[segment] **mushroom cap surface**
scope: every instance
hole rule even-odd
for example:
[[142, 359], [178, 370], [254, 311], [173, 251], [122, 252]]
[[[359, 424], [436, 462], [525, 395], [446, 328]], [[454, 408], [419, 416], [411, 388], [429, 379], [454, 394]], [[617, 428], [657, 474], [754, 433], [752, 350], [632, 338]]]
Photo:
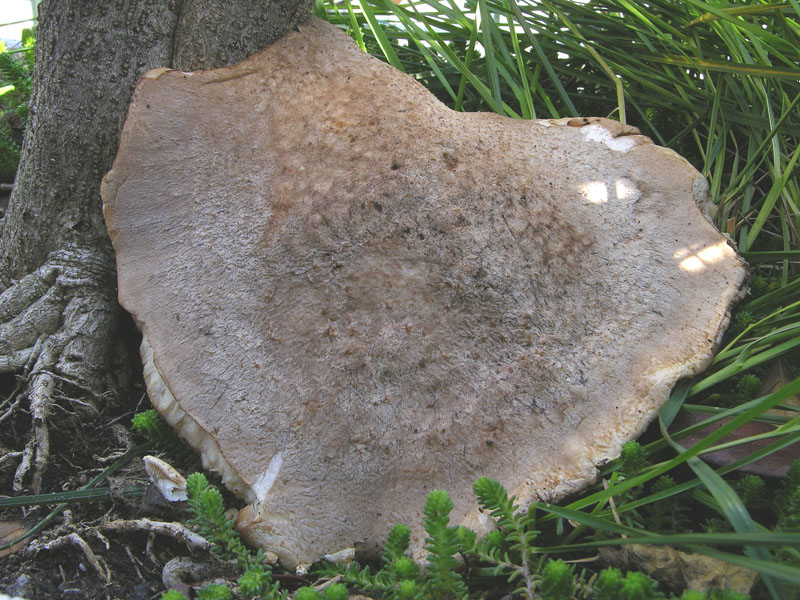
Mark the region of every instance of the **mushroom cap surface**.
[[661, 408], [675, 382], [707, 367], [745, 277], [745, 265], [697, 207], [706, 197], [706, 181], [686, 160], [627, 127], [606, 119], [514, 120], [493, 114], [453, 112], [408, 76], [365, 54], [340, 30], [312, 17], [295, 31], [238, 65], [192, 74], [161, 69], [146, 73], [135, 91], [113, 168], [103, 181], [104, 214], [117, 255], [120, 301], [142, 328], [146, 380], [153, 403], [248, 505], [237, 522], [246, 538], [278, 554], [285, 565], [298, 565], [350, 547], [375, 553], [394, 523], [408, 523], [416, 551], [423, 547], [422, 506], [431, 489], [447, 489], [453, 498], [455, 522], [481, 527], [471, 484], [484, 474], [498, 480], [523, 504], [573, 493], [596, 477], [596, 465], [617, 456], [622, 444], [641, 432]]

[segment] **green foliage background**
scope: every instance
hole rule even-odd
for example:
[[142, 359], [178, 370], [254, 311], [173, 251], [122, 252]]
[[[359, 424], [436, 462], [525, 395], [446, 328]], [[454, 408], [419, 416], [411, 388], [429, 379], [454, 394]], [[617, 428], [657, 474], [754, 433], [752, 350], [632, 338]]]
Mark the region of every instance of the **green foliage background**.
[[33, 48], [35, 41], [33, 30], [25, 29], [22, 35], [22, 51], [8, 51], [0, 42], [0, 183], [13, 183], [19, 160], [23, 134], [27, 120], [28, 112], [27, 104], [30, 94], [33, 69]]

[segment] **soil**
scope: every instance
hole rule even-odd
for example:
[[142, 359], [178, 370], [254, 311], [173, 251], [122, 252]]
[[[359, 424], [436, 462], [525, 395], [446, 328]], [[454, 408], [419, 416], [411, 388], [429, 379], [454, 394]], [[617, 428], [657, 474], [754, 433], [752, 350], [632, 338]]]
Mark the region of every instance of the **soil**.
[[[105, 529], [104, 524], [118, 520], [149, 519], [156, 521], [186, 522], [185, 503], [166, 503], [150, 482], [144, 470], [141, 457], [137, 456], [99, 487], [111, 487], [112, 497], [96, 501], [83, 501], [68, 505], [44, 529], [10, 551], [0, 552], [0, 592], [30, 600], [76, 599], [143, 600], [160, 597], [165, 588], [162, 579], [163, 566], [176, 557], [189, 557], [203, 566], [203, 579], [221, 577], [235, 581], [226, 565], [206, 551], [192, 551], [184, 544], [168, 536], [140, 531], [122, 533]], [[65, 398], [59, 401], [50, 425], [51, 458], [42, 481], [42, 493], [77, 490], [120, 458], [122, 454], [144, 441], [131, 432], [130, 424], [133, 414], [150, 408], [141, 377], [141, 364], [131, 365], [133, 383], [125, 399], [90, 419], [80, 417], [72, 401]], [[12, 541], [46, 517], [58, 504], [0, 509], [0, 546]], [[10, 452], [22, 452], [31, 434], [31, 421], [24, 398], [11, 416], [0, 424], [0, 458]], [[12, 456], [0, 462], [0, 497], [33, 493], [29, 488], [15, 494], [12, 485], [19, 458]], [[0, 402], [23, 392], [15, 375], [0, 377]], [[185, 474], [199, 469], [199, 463], [193, 458], [162, 457]], [[119, 491], [128, 486], [139, 486], [147, 491], [138, 497], [123, 496]], [[75, 535], [84, 542], [97, 559], [94, 567]], [[226, 498], [230, 505], [236, 500]], [[188, 584], [182, 591], [190, 592]]]

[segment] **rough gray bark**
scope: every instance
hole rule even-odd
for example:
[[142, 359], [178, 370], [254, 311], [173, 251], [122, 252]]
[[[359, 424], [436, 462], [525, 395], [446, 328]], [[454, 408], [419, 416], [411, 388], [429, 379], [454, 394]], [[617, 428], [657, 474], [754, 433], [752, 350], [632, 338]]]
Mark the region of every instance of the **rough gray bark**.
[[15, 488], [22, 489], [32, 465], [34, 469], [32, 487], [38, 490], [49, 450], [47, 423], [55, 389], [64, 382], [70, 384], [71, 393], [82, 390], [93, 409], [97, 409], [114, 385], [109, 377], [120, 312], [116, 299], [114, 259], [101, 213], [100, 180], [111, 166], [133, 88], [144, 70], [162, 66], [186, 70], [224, 66], [248, 57], [306, 18], [312, 0], [120, 0], [99, 3], [82, 0], [46, 0], [40, 4], [35, 70], [29, 124], [23, 146], [21, 164], [0, 236], [0, 351], [0, 372], [23, 371], [27, 381], [34, 430], [15, 479]]

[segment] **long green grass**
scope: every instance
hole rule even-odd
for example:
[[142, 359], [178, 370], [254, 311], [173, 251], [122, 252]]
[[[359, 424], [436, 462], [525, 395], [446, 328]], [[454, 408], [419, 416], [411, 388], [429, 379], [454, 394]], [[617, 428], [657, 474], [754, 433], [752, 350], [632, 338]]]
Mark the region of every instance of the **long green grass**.
[[[758, 571], [762, 583], [754, 594], [781, 600], [798, 596], [800, 585], [800, 550], [776, 533], [776, 508], [767, 508], [781, 483], [769, 481], [761, 504], [743, 496], [741, 468], [800, 441], [800, 410], [792, 401], [800, 392], [794, 369], [800, 355], [800, 293], [798, 228], [800, 224], [800, 178], [796, 169], [800, 151], [800, 5], [797, 0], [784, 3], [708, 3], [700, 1], [558, 0], [404, 0], [398, 5], [385, 0], [325, 0], [317, 3], [315, 13], [347, 31], [364, 50], [411, 74], [450, 107], [463, 111], [492, 111], [515, 118], [555, 118], [569, 116], [608, 116], [637, 126], [655, 141], [684, 155], [709, 179], [715, 222], [751, 264], [751, 293], [739, 306], [719, 352], [707, 372], [676, 387], [643, 445], [650, 461], [639, 473], [622, 473], [620, 460], [604, 467], [601, 484], [562, 507], [543, 507], [561, 538], [538, 552], [570, 552], [572, 557], [593, 556], [597, 545], [625, 543], [623, 535], [653, 544], [671, 544]], [[690, 508], [692, 514], [679, 531], [653, 531], [654, 508], [667, 501]], [[759, 450], [746, 450], [736, 459], [714, 468], [702, 459], [705, 453], [740, 446], [758, 439], [769, 442]], [[730, 442], [721, 438], [752, 422], [770, 423], [778, 428]], [[680, 439], [714, 422], [721, 427], [687, 448]], [[706, 420], [690, 427], [669, 428], [681, 413], [702, 413]]]

